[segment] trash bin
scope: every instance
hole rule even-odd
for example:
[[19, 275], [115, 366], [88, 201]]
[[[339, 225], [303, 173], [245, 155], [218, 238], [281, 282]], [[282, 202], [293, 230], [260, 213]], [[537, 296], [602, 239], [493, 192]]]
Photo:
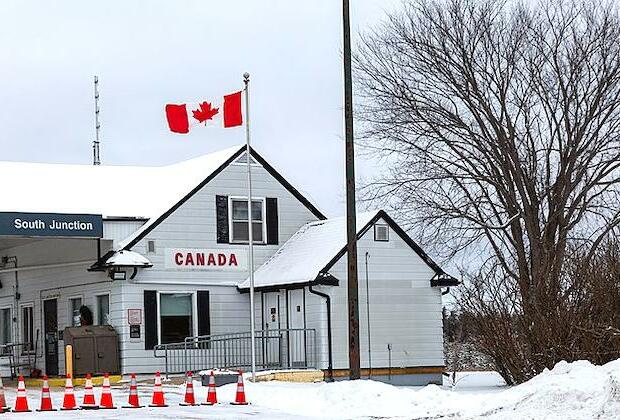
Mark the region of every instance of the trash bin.
[[87, 373], [96, 374], [112, 373], [110, 374], [120, 373], [120, 369], [118, 345], [118, 334], [112, 326], [107, 325], [103, 326], [95, 326], [69, 327], [65, 328], [63, 335], [65, 345], [72, 345], [73, 351], [73, 372], [74, 376], [86, 375]]

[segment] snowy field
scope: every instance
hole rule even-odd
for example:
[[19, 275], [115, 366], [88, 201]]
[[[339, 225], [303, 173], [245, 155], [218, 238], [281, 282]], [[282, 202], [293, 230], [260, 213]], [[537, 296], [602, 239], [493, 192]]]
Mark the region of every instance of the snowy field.
[[[527, 383], [514, 387], [504, 387], [498, 374], [483, 372], [458, 374], [455, 387], [447, 379], [444, 386], [408, 387], [397, 387], [367, 380], [347, 382], [305, 384], [276, 382], [252, 383], [246, 382], [246, 393], [251, 406], [229, 406], [235, 395], [236, 384], [218, 387], [219, 406], [180, 407], [178, 403], [183, 399], [184, 386], [164, 385], [168, 408], [150, 408], [46, 413], [17, 413], [7, 415], [16, 418], [57, 419], [61, 418], [154, 419], [242, 418], [249, 417], [269, 419], [306, 418], [325, 418], [344, 419], [348, 418], [459, 419], [620, 419], [620, 359], [603, 366], [593, 366], [588, 362], [560, 363], [550, 371], [546, 371]], [[114, 401], [118, 406], [126, 403], [128, 390], [123, 386], [113, 387]], [[139, 385], [140, 404], [149, 404], [151, 386]], [[40, 390], [28, 390], [30, 409], [38, 408]], [[205, 401], [206, 388], [195, 382], [197, 401]], [[54, 389], [52, 397], [56, 409], [62, 402], [62, 390]], [[7, 390], [7, 401], [12, 406], [15, 396], [15, 390]], [[76, 389], [76, 397], [81, 403], [82, 389]], [[95, 390], [98, 399], [100, 387]]]

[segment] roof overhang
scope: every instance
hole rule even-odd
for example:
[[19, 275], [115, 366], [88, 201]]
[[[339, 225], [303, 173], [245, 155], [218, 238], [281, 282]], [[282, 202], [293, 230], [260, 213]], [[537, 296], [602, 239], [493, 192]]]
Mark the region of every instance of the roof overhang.
[[[456, 286], [461, 283], [456, 279], [443, 271], [439, 266], [393, 219], [383, 210], [379, 210], [373, 218], [369, 220], [367, 224], [358, 231], [357, 236], [357, 241], [380, 219], [385, 220], [388, 225], [435, 273], [434, 277], [430, 281], [432, 287], [441, 287]], [[347, 250], [346, 244], [335, 257], [325, 266], [321, 272], [328, 272], [345, 254]]]
[[441, 273], [435, 275], [431, 280], [431, 287], [449, 287], [458, 286], [461, 282], [457, 279], [445, 273]]
[[[255, 287], [255, 291], [266, 292], [295, 289], [299, 289], [308, 286], [322, 285], [329, 286], [339, 286], [339, 281], [336, 277], [329, 273], [320, 273], [315, 280], [311, 281], [292, 282], [286, 283]], [[244, 287], [236, 286], [241, 293], [249, 293], [249, 287]]]

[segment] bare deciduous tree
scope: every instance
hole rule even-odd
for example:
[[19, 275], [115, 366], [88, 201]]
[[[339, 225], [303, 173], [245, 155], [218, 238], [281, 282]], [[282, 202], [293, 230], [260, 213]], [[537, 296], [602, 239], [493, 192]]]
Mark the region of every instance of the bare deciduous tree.
[[391, 15], [385, 24], [363, 36], [354, 62], [361, 101], [358, 116], [363, 124], [365, 148], [388, 162], [386, 174], [363, 187], [366, 198], [383, 202], [398, 210], [425, 244], [440, 245], [445, 257], [467, 250], [481, 255], [480, 271], [471, 280], [468, 298], [493, 327], [506, 330], [503, 337], [519, 336], [519, 340], [504, 344], [505, 352], [517, 355], [503, 358], [502, 373], [508, 383], [523, 381], [568, 354], [561, 349], [569, 344], [562, 317], [574, 283], [565, 281], [567, 250], [583, 255], [585, 265], [596, 257], [598, 248], [620, 224], [620, 21], [614, 4], [601, 5], [575, 1], [544, 2], [534, 6], [498, 1], [450, 0], [409, 1], [402, 12]]

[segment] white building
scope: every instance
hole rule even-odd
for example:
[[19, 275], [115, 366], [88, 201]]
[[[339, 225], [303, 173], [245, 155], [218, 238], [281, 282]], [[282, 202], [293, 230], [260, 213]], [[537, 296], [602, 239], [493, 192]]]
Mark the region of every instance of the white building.
[[[95, 324], [112, 325], [119, 335], [120, 371], [125, 374], [219, 367], [247, 367], [249, 319], [246, 170], [244, 148], [240, 146], [165, 167], [121, 167], [0, 162], [0, 178], [4, 180], [0, 205], [0, 344], [18, 343], [20, 354], [37, 353], [37, 367], [50, 375], [64, 374], [63, 328], [79, 324], [79, 309], [83, 304], [92, 310]], [[328, 219], [257, 153], [252, 153], [256, 292], [256, 324], [262, 335], [257, 350], [260, 368], [289, 367], [319, 367], [336, 377], [348, 374], [345, 227], [343, 218]], [[441, 308], [441, 290], [459, 283], [443, 272], [384, 211], [358, 215], [358, 241], [361, 361], [363, 369], [371, 367], [373, 376], [390, 377], [392, 381], [414, 383], [439, 382], [444, 365]], [[181, 350], [160, 346], [155, 358], [154, 346], [181, 342], [186, 338], [209, 335], [208, 341], [193, 342]], [[13, 351], [11, 345], [3, 347], [4, 355]]]

